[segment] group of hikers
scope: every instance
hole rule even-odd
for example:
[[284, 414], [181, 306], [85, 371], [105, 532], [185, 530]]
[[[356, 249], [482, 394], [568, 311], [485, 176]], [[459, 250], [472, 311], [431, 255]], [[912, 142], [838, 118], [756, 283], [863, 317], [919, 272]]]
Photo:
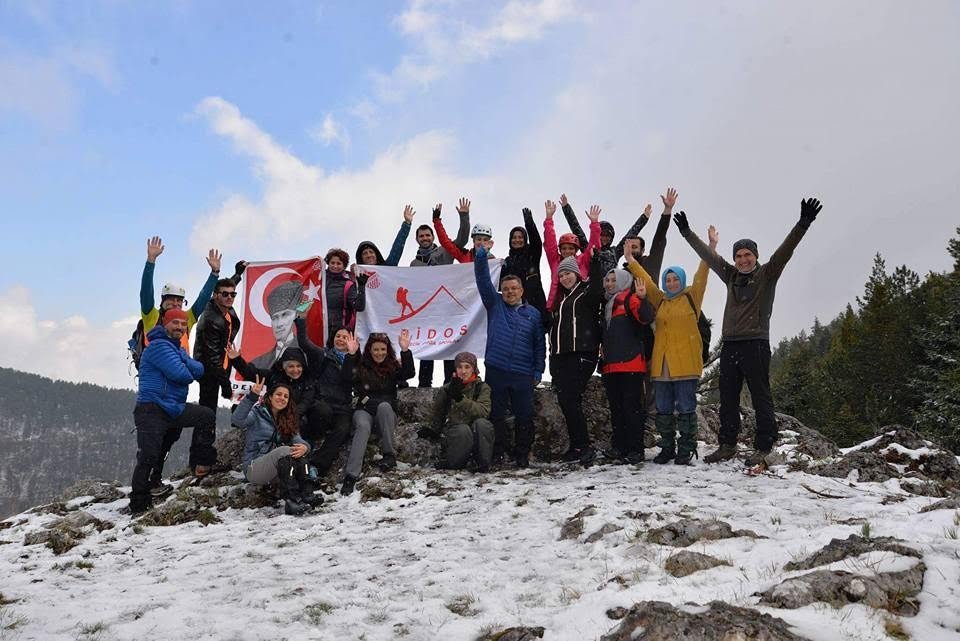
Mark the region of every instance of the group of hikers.
[[[431, 420], [417, 434], [440, 442], [439, 468], [485, 470], [511, 462], [520, 468], [528, 467], [534, 438], [534, 392], [545, 370], [549, 349], [550, 377], [568, 430], [569, 446], [562, 460], [589, 466], [597, 458], [583, 411], [583, 395], [594, 372], [600, 373], [609, 404], [612, 440], [603, 457], [612, 462], [639, 463], [645, 460], [643, 430], [652, 413], [660, 441], [653, 463], [687, 465], [697, 456], [697, 388], [709, 348], [709, 326], [701, 312], [710, 269], [719, 276], [727, 291], [719, 360], [720, 421], [719, 446], [703, 460], [710, 464], [734, 458], [740, 425], [740, 393], [746, 381], [758, 419], [753, 451], [745, 463], [763, 467], [778, 437], [769, 382], [769, 326], [778, 278], [822, 206], [815, 198], [802, 200], [799, 220], [767, 262], [761, 263], [757, 242], [744, 238], [733, 243], [731, 263], [716, 252], [720, 234], [710, 225], [705, 243], [691, 228], [685, 212], [672, 213], [679, 194], [671, 187], [661, 197], [663, 207], [649, 249], [640, 234], [653, 214], [649, 204], [616, 244], [614, 227], [594, 204], [587, 212], [589, 234], [585, 234], [565, 194], [558, 200], [570, 231], [557, 237], [554, 221], [557, 203], [546, 200], [542, 237], [530, 209], [522, 208], [523, 225], [512, 228], [497, 287], [492, 281], [493, 231], [487, 224], [470, 224], [470, 200], [458, 201], [459, 231], [453, 240], [445, 231], [440, 203], [433, 208], [432, 225], [417, 226], [414, 268], [472, 262], [478, 291], [488, 318], [483, 379], [476, 355], [463, 351], [444, 363], [444, 383], [434, 394]], [[362, 347], [354, 333], [357, 313], [364, 310], [367, 275], [348, 269], [349, 255], [336, 247], [326, 253], [327, 344], [315, 345], [308, 335], [301, 289], [278, 286], [267, 296], [273, 322], [293, 322], [297, 332], [272, 351], [249, 361], [233, 346], [241, 323], [232, 306], [247, 263], [239, 261], [231, 278], [220, 278], [221, 255], [212, 249], [206, 257], [212, 272], [189, 309], [182, 287], [168, 284], [162, 289], [159, 308], [154, 307], [153, 273], [164, 244], [156, 237], [149, 239], [141, 287], [141, 310], [145, 348], [139, 356], [139, 387], [134, 415], [138, 447], [130, 498], [131, 512], [142, 513], [173, 490], [162, 478], [164, 462], [184, 427], [193, 427], [189, 464], [197, 480], [209, 474], [216, 462], [215, 413], [219, 397], [231, 398], [230, 370], [254, 385], [233, 411], [232, 423], [246, 431], [242, 468], [249, 483], [278, 485], [286, 513], [300, 515], [324, 501], [317, 480], [328, 473], [344, 446], [350, 441], [340, 492], [350, 495], [361, 475], [370, 435], [379, 436], [381, 471], [395, 469], [398, 390], [417, 374], [406, 329], [395, 338], [373, 332]], [[358, 265], [398, 265], [416, 213], [409, 204], [387, 259], [371, 241], [361, 242], [354, 253]], [[662, 265], [670, 219], [700, 259], [691, 283], [683, 267]], [[419, 386], [432, 387], [433, 361], [419, 361]], [[191, 382], [199, 381], [199, 405], [185, 402]], [[545, 288], [540, 265], [545, 252], [551, 281]], [[197, 329], [191, 358], [188, 336], [194, 324]]]

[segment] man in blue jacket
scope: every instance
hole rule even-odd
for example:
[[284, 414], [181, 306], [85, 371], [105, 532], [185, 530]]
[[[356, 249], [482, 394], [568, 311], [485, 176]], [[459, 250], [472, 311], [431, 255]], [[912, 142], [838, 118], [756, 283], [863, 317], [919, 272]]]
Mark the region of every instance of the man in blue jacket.
[[477, 286], [487, 313], [487, 337], [485, 353], [486, 381], [491, 388], [492, 408], [490, 418], [495, 430], [493, 462], [502, 462], [509, 443], [505, 419], [508, 402], [514, 415], [515, 446], [512, 454], [518, 467], [527, 467], [534, 438], [533, 413], [534, 388], [541, 379], [545, 366], [546, 345], [544, 327], [540, 312], [535, 307], [523, 302], [523, 285], [517, 276], [507, 276], [501, 282], [499, 296], [491, 281], [487, 249], [480, 243], [475, 243], [474, 267]]
[[188, 330], [188, 314], [179, 308], [171, 308], [164, 314], [163, 325], [154, 327], [148, 334], [149, 343], [141, 358], [137, 403], [134, 412], [138, 446], [137, 459], [133, 474], [130, 498], [130, 511], [135, 514], [151, 509], [153, 498], [161, 498], [170, 493], [171, 488], [160, 481], [165, 458], [185, 427], [193, 427], [189, 464], [198, 478], [206, 475], [216, 460], [215, 439], [215, 412], [210, 408], [185, 403], [189, 384], [203, 375], [204, 367], [200, 362], [190, 358], [181, 344], [182, 337]]

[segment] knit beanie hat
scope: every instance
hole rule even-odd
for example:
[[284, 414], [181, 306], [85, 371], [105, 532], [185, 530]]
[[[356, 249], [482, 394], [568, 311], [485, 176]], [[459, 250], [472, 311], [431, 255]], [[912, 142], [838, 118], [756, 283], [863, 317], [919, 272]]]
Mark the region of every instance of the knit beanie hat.
[[469, 352], [460, 352], [455, 356], [454, 363], [455, 367], [461, 363], [469, 363], [472, 367], [475, 375], [478, 371], [478, 364], [476, 355]]
[[579, 278], [580, 274], [580, 270], [578, 262], [574, 256], [569, 256], [562, 259], [559, 264], [557, 270], [558, 277], [562, 273], [566, 271], [575, 273]]
[[290, 361], [296, 361], [302, 366], [306, 366], [306, 359], [302, 350], [296, 347], [288, 347], [283, 352], [279, 360], [283, 363]]
[[757, 243], [751, 239], [745, 238], [735, 242], [733, 246], [733, 254], [735, 258], [737, 252], [742, 249], [746, 249], [753, 253], [758, 260], [759, 258]]
[[173, 320], [181, 320], [187, 323], [188, 319], [187, 313], [181, 309], [177, 308], [170, 308], [163, 313], [163, 325], [165, 326]]

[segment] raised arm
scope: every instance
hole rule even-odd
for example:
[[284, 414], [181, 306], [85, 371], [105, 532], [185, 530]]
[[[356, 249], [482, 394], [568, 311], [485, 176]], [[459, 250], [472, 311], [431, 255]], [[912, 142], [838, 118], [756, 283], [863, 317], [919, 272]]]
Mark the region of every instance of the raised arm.
[[230, 278], [236, 288], [242, 282], [242, 276], [249, 262], [245, 260], [239, 260], [235, 265], [235, 272]]
[[633, 237], [637, 237], [649, 220], [650, 214], [652, 210], [652, 206], [648, 203], [641, 215], [628, 230], [614, 248], [615, 255], [618, 260], [623, 256], [623, 251], [624, 245], [627, 239]]
[[801, 217], [778, 248], [771, 256], [767, 264], [767, 269], [772, 271], [774, 275], [779, 276], [788, 261], [802, 238], [823, 207], [818, 199], [810, 198], [801, 201]]
[[434, 218], [434, 226], [439, 244], [446, 251], [458, 262], [463, 263], [469, 261], [469, 252], [453, 243], [450, 239], [443, 225], [441, 218]]
[[587, 291], [587, 295], [597, 304], [603, 301], [605, 289], [603, 284], [604, 276], [602, 259], [599, 252], [594, 252], [591, 259], [589, 269], [589, 278]]
[[488, 262], [486, 248], [480, 247], [475, 251], [474, 262], [475, 280], [484, 305], [488, 309], [496, 305], [498, 300], [501, 300], [492, 283]]
[[528, 243], [530, 247], [530, 254], [535, 263], [539, 263], [543, 253], [543, 242], [539, 231], [534, 221], [532, 211], [525, 207], [522, 211], [524, 221], [524, 225], [527, 235]]
[[469, 202], [466, 209], [458, 208], [459, 222], [458, 232], [454, 240], [454, 245], [465, 250], [470, 238], [469, 234], [470, 230], [470, 221]]
[[724, 283], [728, 283], [735, 274], [737, 269], [721, 257], [698, 237], [690, 228], [685, 212], [682, 211], [674, 215], [674, 220], [681, 234], [702, 260], [706, 261], [709, 266], [721, 279]]
[[195, 319], [201, 315], [206, 304], [210, 301], [218, 279], [221, 265], [221, 255], [219, 251], [215, 249], [210, 249], [207, 257], [207, 261], [211, 271], [190, 309]]
[[309, 337], [306, 321], [303, 317], [298, 317], [295, 321], [295, 325], [297, 332], [297, 341], [300, 348], [306, 356], [309, 362], [319, 364], [325, 356], [325, 352], [324, 348], [317, 346]]
[[365, 273], [356, 274], [355, 281], [355, 286], [350, 288], [347, 292], [347, 306], [355, 312], [360, 312], [365, 310], [365, 292], [366, 284], [369, 279], [369, 275]]
[[403, 253], [404, 246], [408, 238], [412, 225], [413, 218], [416, 213], [411, 205], [406, 205], [403, 212], [403, 220], [394, 241], [389, 254], [384, 263], [389, 266], [397, 266]]
[[[627, 260], [627, 269], [634, 277], [639, 279], [643, 282], [646, 292], [646, 297], [654, 307], [658, 307], [664, 297], [663, 293], [652, 279], [650, 275], [636, 259], [632, 250], [632, 246], [628, 246], [624, 254]], [[638, 242], [634, 240], [630, 242]]]
[[561, 194], [560, 202], [564, 216], [572, 233], [576, 235], [582, 248], [586, 248], [588, 243], [587, 237], [584, 233], [582, 228], [577, 219], [576, 215], [565, 194]]
[[545, 202], [545, 208], [546, 216], [544, 222], [544, 247], [549, 268], [553, 272], [557, 267], [560, 260], [559, 252], [553, 217], [556, 210], [556, 204], [549, 200]]

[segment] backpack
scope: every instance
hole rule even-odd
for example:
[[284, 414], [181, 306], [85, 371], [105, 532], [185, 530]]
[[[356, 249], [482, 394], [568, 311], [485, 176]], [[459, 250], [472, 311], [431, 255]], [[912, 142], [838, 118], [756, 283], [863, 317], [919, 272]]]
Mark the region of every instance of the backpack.
[[[708, 362], [712, 335], [712, 321], [705, 316], [701, 311], [698, 316], [697, 323], [698, 329], [702, 342], [702, 361], [705, 365]], [[697, 313], [696, 306], [689, 292], [685, 291], [683, 293], [695, 314]], [[665, 297], [658, 306], [658, 312], [660, 307], [666, 299]]]
[[130, 353], [131, 359], [137, 371], [139, 371], [142, 353], [146, 346], [143, 320], [141, 317], [131, 337], [128, 341], [127, 346]]

